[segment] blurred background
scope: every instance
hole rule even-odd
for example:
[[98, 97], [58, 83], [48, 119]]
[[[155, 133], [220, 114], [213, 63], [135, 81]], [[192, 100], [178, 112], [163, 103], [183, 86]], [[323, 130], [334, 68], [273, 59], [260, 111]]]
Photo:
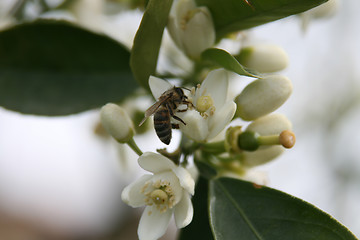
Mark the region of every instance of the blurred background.
[[[303, 199], [327, 212], [350, 229], [356, 236], [360, 236], [360, 161], [360, 43], [359, 13], [360, 2], [356, 0], [338, 0], [331, 11], [323, 13], [313, 11], [257, 27], [247, 34], [255, 41], [278, 44], [288, 52], [290, 66], [282, 73], [292, 80], [294, 87], [293, 95], [277, 112], [284, 113], [292, 121], [297, 140], [295, 147], [276, 160], [258, 168], [269, 175], [270, 186]], [[101, 132], [97, 110], [64, 117], [47, 117], [24, 115], [0, 108], [0, 239], [18, 240], [95, 239], [136, 239], [136, 230], [141, 210], [134, 210], [122, 203], [120, 196], [122, 189], [141, 174], [136, 162], [137, 158], [127, 147], [121, 146]], [[127, 3], [101, 0], [81, 0], [71, 12], [60, 11], [43, 14], [42, 17], [59, 17], [69, 19], [95, 31], [103, 32], [130, 46], [141, 17], [140, 10], [123, 11]], [[10, 0], [0, 0], [0, 29], [16, 22], [9, 14], [20, 1]], [[21, 17], [26, 20], [37, 18], [41, 12], [41, 0], [28, 1]], [[136, 139], [143, 151], [164, 147], [159, 140], [150, 146], [146, 140], [155, 136], [152, 131]], [[162, 239], [174, 239], [175, 230], [171, 227]], [[46, 1], [53, 5], [61, 4], [62, 0]]]

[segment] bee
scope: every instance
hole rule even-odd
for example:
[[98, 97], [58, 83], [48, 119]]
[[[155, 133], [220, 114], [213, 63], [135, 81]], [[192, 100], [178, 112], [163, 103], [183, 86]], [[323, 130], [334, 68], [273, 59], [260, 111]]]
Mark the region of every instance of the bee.
[[182, 88], [178, 87], [173, 87], [163, 93], [155, 103], [145, 111], [145, 115], [144, 119], [140, 122], [139, 127], [143, 124], [147, 118], [154, 114], [154, 125], [155, 131], [160, 140], [164, 143], [168, 145], [170, 143], [172, 136], [172, 129], [179, 129], [179, 124], [174, 124], [170, 122], [171, 117], [179, 121], [186, 126], [186, 123], [180, 118], [175, 115], [175, 112], [183, 112], [187, 110], [187, 108], [183, 110], [179, 110], [177, 109], [180, 104], [187, 104], [189, 107], [190, 102], [187, 101], [187, 97], [183, 92]]

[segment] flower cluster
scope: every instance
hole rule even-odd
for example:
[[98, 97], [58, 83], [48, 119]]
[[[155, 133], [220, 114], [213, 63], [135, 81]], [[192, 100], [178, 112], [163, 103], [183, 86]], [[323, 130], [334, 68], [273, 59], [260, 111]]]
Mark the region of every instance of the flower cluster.
[[[139, 156], [138, 163], [143, 169], [152, 173], [144, 175], [124, 189], [122, 195], [123, 201], [132, 207], [145, 207], [138, 228], [139, 239], [157, 239], [164, 234], [173, 215], [177, 228], [183, 228], [192, 221], [193, 211], [191, 197], [194, 193], [196, 177], [191, 174], [188, 165], [192, 161], [205, 163], [217, 173], [215, 177], [226, 175], [265, 184], [264, 175], [260, 175], [251, 168], [268, 162], [280, 155], [287, 148], [291, 148], [295, 142], [295, 138], [290, 121], [282, 114], [274, 113], [289, 97], [292, 91], [291, 81], [286, 77], [275, 73], [287, 67], [288, 58], [284, 50], [274, 45], [255, 45], [242, 47], [234, 59], [247, 68], [260, 74], [235, 97], [231, 97], [229, 92], [231, 71], [221, 68], [211, 69], [204, 64], [192, 81], [187, 81], [186, 86], [176, 86], [161, 78], [154, 76], [149, 76], [149, 88], [156, 102], [145, 111], [145, 117], [140, 125], [149, 117], [154, 114], [154, 126], [158, 136], [171, 138], [172, 127], [182, 132], [182, 139], [176, 152], [169, 152], [164, 148], [157, 153], [147, 152], [143, 153], [134, 141], [134, 125], [123, 108], [114, 104], [107, 104], [102, 108], [101, 117], [104, 128], [120, 143], [127, 143]], [[179, 0], [174, 2], [169, 19], [168, 30], [176, 45], [191, 59], [195, 62], [201, 61], [201, 53], [215, 44], [215, 32], [211, 14], [206, 7], [198, 7], [192, 0]]]

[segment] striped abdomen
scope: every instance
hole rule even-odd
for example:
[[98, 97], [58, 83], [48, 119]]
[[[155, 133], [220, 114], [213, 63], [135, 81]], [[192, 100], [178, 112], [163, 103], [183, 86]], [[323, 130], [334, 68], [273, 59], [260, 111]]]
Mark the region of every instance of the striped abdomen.
[[168, 145], [170, 142], [172, 135], [171, 129], [170, 116], [169, 112], [167, 108], [162, 106], [158, 110], [154, 115], [154, 127], [157, 135], [162, 142]]

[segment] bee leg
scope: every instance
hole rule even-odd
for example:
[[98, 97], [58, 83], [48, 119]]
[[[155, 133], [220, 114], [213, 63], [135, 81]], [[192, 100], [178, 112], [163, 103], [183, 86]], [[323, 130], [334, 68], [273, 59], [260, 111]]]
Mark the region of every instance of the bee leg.
[[185, 125], [187, 124], [180, 118], [174, 115], [172, 117], [177, 120], [181, 122]]
[[189, 101], [185, 100], [181, 103], [188, 105], [187, 106], [187, 108], [192, 107], [194, 107], [193, 103]]
[[171, 124], [173, 130], [174, 129], [179, 129], [179, 124]]

